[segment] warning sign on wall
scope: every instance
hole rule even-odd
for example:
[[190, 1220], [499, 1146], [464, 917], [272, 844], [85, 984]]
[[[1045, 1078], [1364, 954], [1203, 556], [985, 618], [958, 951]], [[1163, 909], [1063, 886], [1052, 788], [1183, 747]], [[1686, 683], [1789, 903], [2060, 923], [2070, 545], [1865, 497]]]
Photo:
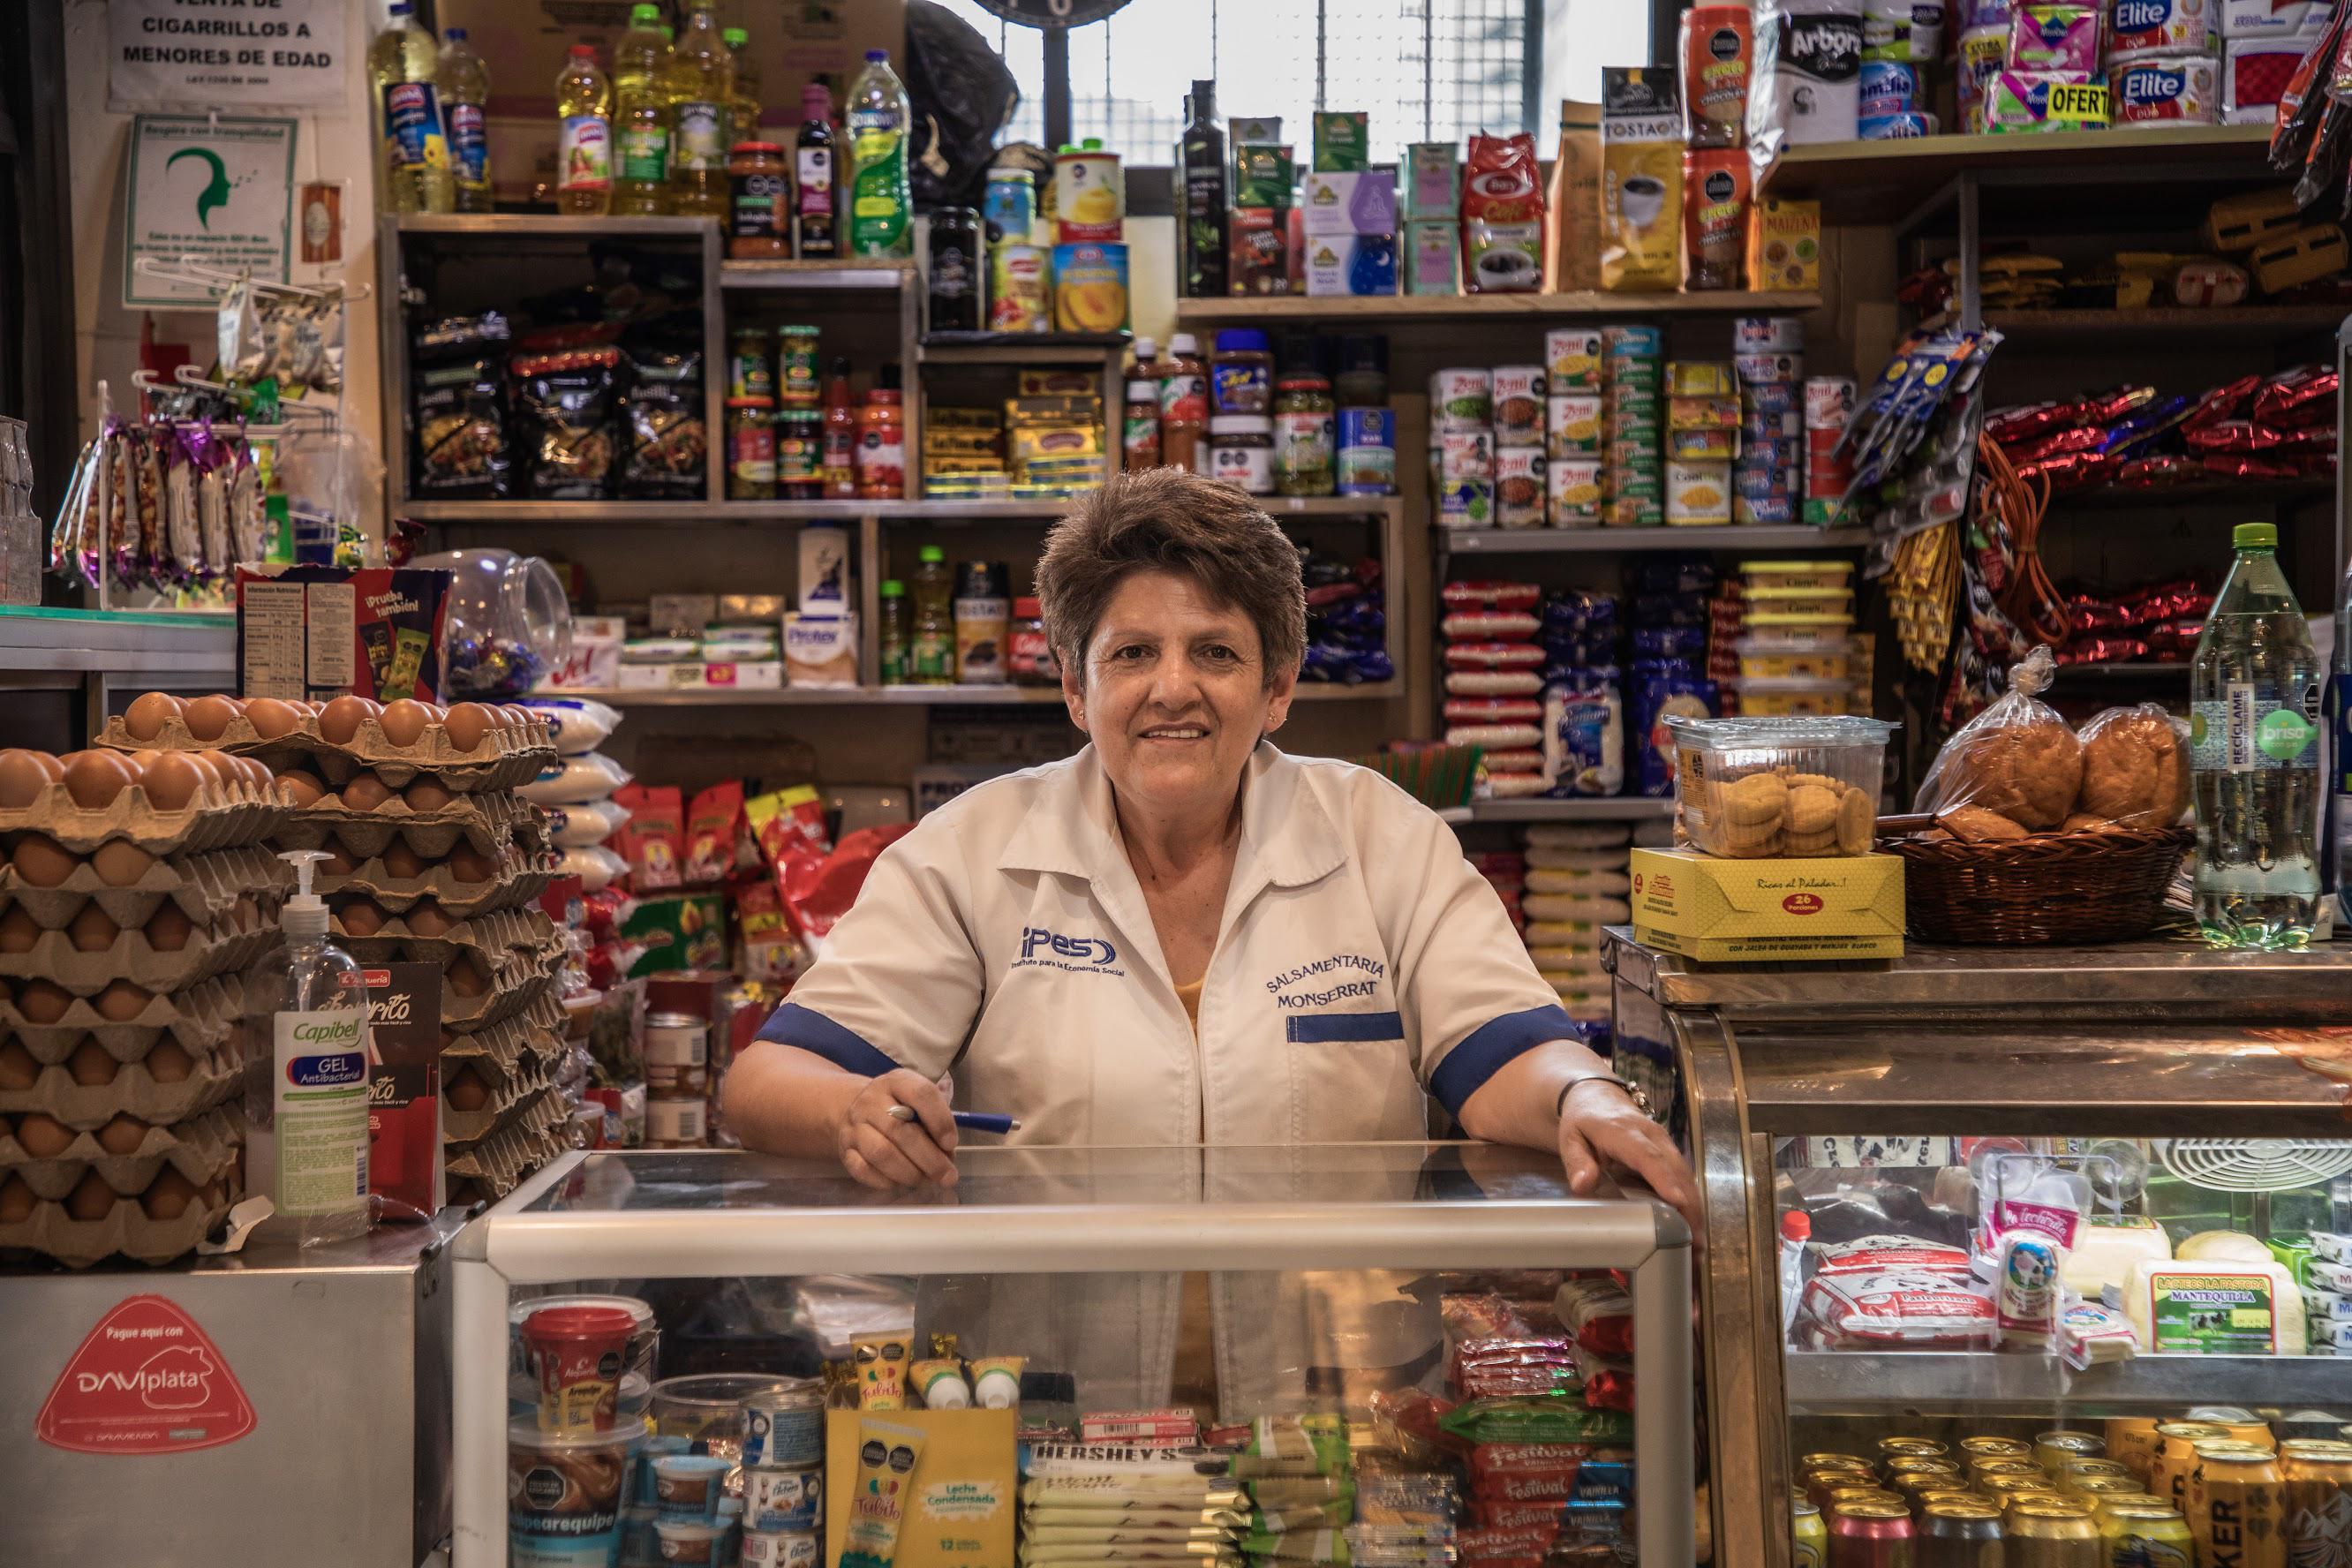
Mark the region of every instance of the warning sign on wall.
[[120, 111], [140, 107], [215, 109], [341, 104], [345, 86], [345, 5], [342, 0], [109, 0], [110, 106]]
[[69, 1358], [37, 1416], [36, 1436], [57, 1448], [97, 1454], [155, 1455], [210, 1447], [236, 1441], [253, 1432], [257, 1419], [247, 1396], [215, 1344], [176, 1303], [158, 1294], [128, 1297], [106, 1314]]

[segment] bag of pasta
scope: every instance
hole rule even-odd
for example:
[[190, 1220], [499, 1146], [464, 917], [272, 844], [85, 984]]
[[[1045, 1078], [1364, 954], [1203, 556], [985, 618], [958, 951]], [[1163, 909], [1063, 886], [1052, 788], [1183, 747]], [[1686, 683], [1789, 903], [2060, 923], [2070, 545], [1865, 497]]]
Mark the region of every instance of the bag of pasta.
[[509, 330], [507, 321], [495, 311], [479, 316], [450, 318], [426, 324], [412, 339], [410, 378], [415, 447], [412, 456], [411, 493], [425, 499], [507, 499], [514, 493], [504, 383]]
[[699, 500], [706, 492], [708, 437], [702, 372], [702, 355], [698, 349], [667, 350], [640, 344], [630, 351], [632, 377], [624, 403], [627, 442], [620, 480], [620, 493], [630, 500]]
[[2189, 737], [2185, 723], [2154, 703], [2107, 709], [2086, 722], [2078, 732], [2083, 747], [2083, 781], [2074, 808], [2063, 826], [2069, 831], [2098, 831], [2108, 827], [2163, 829], [2179, 823], [2189, 804], [2192, 784]]
[[620, 441], [620, 350], [608, 344], [517, 358], [513, 363], [516, 412], [529, 495], [539, 500], [601, 500], [612, 498]]
[[2009, 840], [2062, 828], [2074, 813], [2084, 777], [2084, 744], [2056, 711], [2037, 699], [2054, 679], [2055, 662], [2048, 647], [2037, 647], [2010, 668], [2007, 692], [1952, 735], [1940, 751], [1918, 790], [1914, 809], [1934, 816], [1943, 835], [1970, 840]]

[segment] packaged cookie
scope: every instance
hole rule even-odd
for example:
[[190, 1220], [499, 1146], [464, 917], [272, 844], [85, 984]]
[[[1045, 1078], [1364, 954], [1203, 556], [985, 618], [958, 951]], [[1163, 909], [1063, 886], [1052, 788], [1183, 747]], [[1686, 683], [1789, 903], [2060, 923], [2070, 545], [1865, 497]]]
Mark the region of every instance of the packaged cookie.
[[2047, 647], [2038, 647], [2011, 668], [2008, 691], [1947, 741], [1922, 783], [1915, 803], [1916, 811], [1940, 817], [1964, 807], [1974, 807], [2003, 816], [2030, 833], [2059, 828], [2074, 812], [2084, 777], [2084, 743], [2056, 711], [2037, 699], [2055, 677], [2055, 660]]
[[1678, 829], [1692, 846], [1710, 855], [1737, 858], [1853, 857], [1869, 853], [1874, 843], [1884, 750], [1894, 724], [1852, 716], [1706, 719], [1670, 716], [1664, 721], [1675, 745]]
[[2127, 828], [2166, 828], [2179, 823], [2189, 805], [2192, 784], [2189, 740], [2184, 724], [2153, 703], [2106, 710], [2082, 726], [2083, 766], [2080, 792], [2065, 826], [2076, 830], [2079, 819], [2088, 818]]

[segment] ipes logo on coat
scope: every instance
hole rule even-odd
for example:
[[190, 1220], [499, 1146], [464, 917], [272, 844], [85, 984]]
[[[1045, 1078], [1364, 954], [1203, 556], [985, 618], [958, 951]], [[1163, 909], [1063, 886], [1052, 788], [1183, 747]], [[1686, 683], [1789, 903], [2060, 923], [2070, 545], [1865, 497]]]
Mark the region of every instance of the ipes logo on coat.
[[1111, 967], [1118, 957], [1114, 944], [1106, 938], [1066, 936], [1045, 928], [1031, 927], [1023, 930], [1020, 954], [1013, 966], [1047, 966], [1086, 972], [1123, 973]]

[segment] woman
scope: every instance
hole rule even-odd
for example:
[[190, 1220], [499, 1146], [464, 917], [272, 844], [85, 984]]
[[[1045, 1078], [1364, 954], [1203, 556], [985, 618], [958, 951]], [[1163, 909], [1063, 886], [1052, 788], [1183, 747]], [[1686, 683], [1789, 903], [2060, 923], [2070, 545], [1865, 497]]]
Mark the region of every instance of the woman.
[[1468, 1137], [1559, 1152], [1572, 1191], [1590, 1192], [1608, 1165], [1632, 1172], [1699, 1227], [1690, 1173], [1664, 1134], [1579, 1039], [1493, 894], [1441, 819], [1376, 773], [1340, 762], [1290, 759], [1264, 740], [1286, 721], [1305, 644], [1305, 598], [1297, 549], [1240, 490], [1174, 469], [1113, 478], [1051, 531], [1036, 582], [1070, 716], [1091, 742], [1073, 759], [980, 785], [930, 816], [877, 860], [855, 907], [725, 1081], [727, 1122], [751, 1148], [835, 1159], [860, 1182], [881, 1187], [955, 1184], [957, 1133], [940, 1080], [950, 1073], [965, 1109], [1018, 1117], [1017, 1142], [1090, 1145], [1414, 1141], [1427, 1136], [1432, 1097]]

